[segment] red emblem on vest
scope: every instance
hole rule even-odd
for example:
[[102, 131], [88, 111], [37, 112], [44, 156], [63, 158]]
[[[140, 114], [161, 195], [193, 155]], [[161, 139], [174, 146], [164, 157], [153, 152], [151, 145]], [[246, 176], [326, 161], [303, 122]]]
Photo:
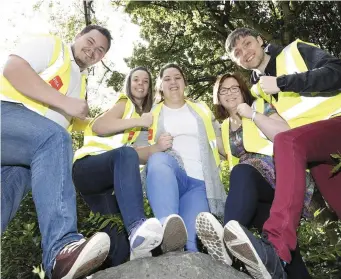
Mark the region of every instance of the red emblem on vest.
[[135, 133], [134, 131], [131, 131], [129, 132], [128, 141], [131, 141], [132, 140]]
[[153, 136], [153, 129], [150, 128], [148, 131], [148, 140], [152, 140]]
[[54, 78], [49, 81], [49, 84], [54, 88], [57, 90], [59, 90], [63, 85], [61, 78], [59, 76], [55, 76]]

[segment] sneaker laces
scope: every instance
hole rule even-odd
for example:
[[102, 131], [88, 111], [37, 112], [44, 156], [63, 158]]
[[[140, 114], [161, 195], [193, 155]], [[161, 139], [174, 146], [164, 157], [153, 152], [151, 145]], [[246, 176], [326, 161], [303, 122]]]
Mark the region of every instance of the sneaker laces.
[[84, 237], [83, 239], [79, 240], [80, 241], [73, 242], [67, 245], [61, 250], [60, 254], [70, 253], [71, 252], [78, 248], [78, 247], [86, 241]]
[[129, 232], [128, 234], [130, 239], [133, 235], [134, 235], [137, 230], [137, 229], [147, 220], [143, 218], [133, 223], [132, 227]]

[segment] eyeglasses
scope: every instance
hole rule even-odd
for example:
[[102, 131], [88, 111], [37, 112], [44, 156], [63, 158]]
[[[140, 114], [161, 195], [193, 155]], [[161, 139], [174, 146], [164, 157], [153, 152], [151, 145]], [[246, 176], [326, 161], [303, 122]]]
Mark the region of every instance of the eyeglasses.
[[228, 94], [229, 90], [231, 94], [239, 93], [240, 91], [240, 87], [238, 86], [233, 86], [229, 88], [224, 87], [219, 90], [218, 93], [220, 95], [224, 95]]

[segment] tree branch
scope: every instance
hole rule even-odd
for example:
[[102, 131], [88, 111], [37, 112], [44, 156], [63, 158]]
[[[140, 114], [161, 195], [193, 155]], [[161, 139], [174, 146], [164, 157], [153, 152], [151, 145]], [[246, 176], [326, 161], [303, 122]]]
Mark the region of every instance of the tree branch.
[[110, 69], [103, 61], [102, 59], [101, 61], [102, 65], [107, 69], [107, 71], [113, 72], [114, 71]]

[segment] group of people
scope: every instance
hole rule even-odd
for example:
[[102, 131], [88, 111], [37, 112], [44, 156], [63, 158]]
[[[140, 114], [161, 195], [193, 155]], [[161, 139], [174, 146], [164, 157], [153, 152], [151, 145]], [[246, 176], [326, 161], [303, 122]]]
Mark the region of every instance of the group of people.
[[[198, 238], [213, 258], [229, 265], [242, 262], [250, 274], [256, 278], [311, 278], [303, 261], [297, 243], [296, 232], [301, 216], [309, 217], [309, 203], [316, 186], [340, 219], [341, 209], [338, 199], [341, 195], [341, 174], [331, 175], [333, 164], [330, 155], [341, 149], [341, 61], [315, 46], [298, 40], [283, 48], [265, 43], [256, 31], [246, 28], [238, 28], [229, 35], [226, 42], [226, 50], [233, 63], [252, 71], [250, 89], [238, 73], [227, 73], [217, 78], [213, 91], [214, 113], [205, 103], [191, 100], [185, 94], [187, 83], [183, 69], [175, 63], [165, 64], [160, 70], [156, 85], [156, 94], [161, 99], [154, 103], [153, 79], [147, 68], [141, 66], [130, 71], [125, 80], [124, 91], [108, 110], [93, 119], [86, 118], [88, 111], [85, 88], [87, 68], [100, 61], [110, 48], [111, 36], [108, 29], [91, 24], [80, 32], [70, 47], [54, 36], [39, 36], [13, 51], [6, 64], [1, 79], [1, 232], [5, 231], [8, 224], [15, 215], [24, 196], [31, 190], [35, 204], [42, 238], [43, 262], [46, 273], [50, 278], [82, 278], [105, 262], [110, 266], [116, 266], [126, 261], [151, 256], [156, 247], [164, 253], [185, 249], [190, 252], [198, 252]], [[75, 187], [93, 212], [104, 214], [121, 214], [125, 229], [122, 233], [108, 226], [87, 240], [77, 232], [76, 203]], [[221, 160], [227, 160], [231, 171], [228, 196], [221, 181]], [[84, 145], [73, 154], [70, 131], [84, 130]], [[144, 193], [148, 199], [155, 218], [147, 218], [144, 211]], [[247, 230], [256, 227], [263, 234], [260, 239]], [[224, 220], [224, 227], [216, 218]]]

